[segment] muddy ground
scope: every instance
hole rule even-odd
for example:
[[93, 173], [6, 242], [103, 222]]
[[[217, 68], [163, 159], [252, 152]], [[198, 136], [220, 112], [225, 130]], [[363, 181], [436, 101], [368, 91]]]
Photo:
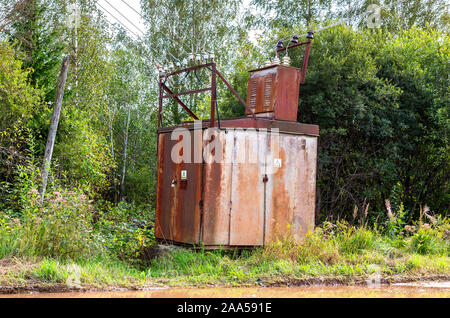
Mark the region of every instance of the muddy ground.
[[[85, 293], [96, 292], [113, 292], [136, 291], [144, 291], [150, 288], [164, 287], [160, 284], [123, 288], [114, 286], [102, 287], [83, 286], [80, 288], [74, 287], [70, 287], [65, 284], [46, 283], [32, 280], [28, 280], [21, 284], [10, 284], [4, 285], [0, 284], [0, 294], [5, 295], [33, 293], [58, 293], [81, 292]], [[281, 280], [264, 283], [246, 284], [241, 287], [290, 287], [313, 286], [363, 286], [367, 285], [367, 281], [361, 278], [351, 279], [329, 278], [308, 278], [304, 279], [299, 279]], [[402, 283], [421, 283], [434, 282], [450, 282], [450, 275], [436, 275], [434, 276], [400, 277], [393, 277], [381, 278], [380, 284], [386, 286]], [[230, 287], [222, 284], [216, 284], [218, 285], [194, 286], [191, 288], [201, 288]]]

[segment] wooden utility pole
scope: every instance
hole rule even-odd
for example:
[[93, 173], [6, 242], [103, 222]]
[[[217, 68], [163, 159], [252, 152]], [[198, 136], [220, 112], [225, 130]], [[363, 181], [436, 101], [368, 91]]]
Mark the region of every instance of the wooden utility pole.
[[48, 178], [51, 162], [55, 139], [57, 131], [59, 120], [62, 104], [64, 93], [68, 70], [69, 64], [69, 55], [64, 58], [62, 64], [57, 91], [56, 99], [51, 121], [49, 131], [47, 142], [45, 150], [43, 166], [42, 171], [42, 184], [39, 189], [39, 191], [41, 198], [41, 205], [43, 202], [48, 180]]

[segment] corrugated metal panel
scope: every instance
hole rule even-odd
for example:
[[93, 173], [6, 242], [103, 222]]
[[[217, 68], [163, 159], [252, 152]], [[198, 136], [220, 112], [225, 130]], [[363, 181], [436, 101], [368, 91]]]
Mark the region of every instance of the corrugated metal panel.
[[300, 83], [300, 70], [296, 68], [290, 67], [286, 67], [280, 66], [277, 76], [277, 85], [276, 100], [274, 110], [274, 119], [297, 121], [298, 107], [298, 103]]
[[317, 146], [318, 148], [317, 138], [306, 136], [300, 139], [300, 148], [298, 154], [296, 165], [298, 171], [297, 176], [295, 201], [294, 220], [294, 233], [297, 239], [303, 238], [306, 233], [314, 228], [315, 212], [316, 179], [317, 155]]
[[[295, 121], [297, 120], [299, 90], [300, 84], [300, 70], [293, 67], [288, 67], [281, 65], [277, 65], [251, 71], [251, 73], [248, 85], [247, 104], [254, 110], [256, 114], [272, 113], [272, 118], [275, 119]], [[250, 114], [247, 110], [246, 115]]]

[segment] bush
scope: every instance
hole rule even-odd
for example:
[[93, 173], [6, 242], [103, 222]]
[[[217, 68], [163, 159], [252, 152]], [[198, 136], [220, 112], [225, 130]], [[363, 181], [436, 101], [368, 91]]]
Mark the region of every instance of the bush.
[[425, 226], [421, 226], [415, 234], [411, 236], [410, 241], [410, 250], [416, 253], [424, 255], [427, 254], [439, 254], [448, 255], [450, 246], [447, 241], [444, 240], [442, 234], [438, 229], [434, 229], [430, 227]]
[[63, 259], [71, 259], [75, 260], [102, 254], [102, 237], [93, 232], [92, 220], [93, 208], [84, 195], [71, 191], [54, 192], [49, 195], [49, 200], [43, 207], [39, 207], [39, 194], [35, 189], [30, 192], [29, 208], [23, 213], [22, 221], [16, 221], [11, 228], [9, 235], [16, 238], [11, 253], [17, 255], [24, 255], [47, 256]]
[[365, 228], [361, 228], [355, 229], [354, 227], [350, 227], [347, 232], [342, 233], [339, 238], [340, 250], [345, 253], [358, 253], [364, 250], [369, 249], [373, 247], [376, 240], [376, 236], [369, 230]]
[[96, 227], [102, 234], [105, 238], [105, 245], [110, 254], [122, 260], [136, 260], [147, 246], [154, 242], [153, 224], [151, 221], [154, 217], [154, 212], [149, 206], [145, 205], [137, 206], [121, 201], [117, 207], [106, 206], [100, 214]]

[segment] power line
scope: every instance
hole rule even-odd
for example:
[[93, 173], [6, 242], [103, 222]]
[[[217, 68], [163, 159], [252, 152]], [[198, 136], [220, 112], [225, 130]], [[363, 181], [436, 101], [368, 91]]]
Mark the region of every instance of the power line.
[[[126, 2], [127, 1], [122, 0], [121, 1], [137, 14], [145, 21], [145, 20], [144, 16], [140, 13], [133, 7]], [[185, 49], [183, 43], [179, 43], [180, 45], [179, 47], [183, 50], [185, 54], [189, 54]], [[174, 59], [178, 60], [179, 59], [175, 58], [169, 51], [169, 53]]]
[[[327, 29], [343, 24], [345, 24], [345, 21], [342, 19], [340, 19], [339, 22], [333, 24], [316, 30], [311, 30], [315, 33], [326, 30]], [[283, 38], [279, 41], [284, 41], [289, 39], [293, 36], [289, 36], [289, 37]], [[306, 34], [302, 35], [298, 36], [300, 37], [304, 37], [308, 35]]]
[[[141, 41], [145, 48], [147, 48], [150, 52], [155, 53], [155, 51], [149, 47], [141, 37], [141, 36], [132, 31], [118, 19], [115, 15], [110, 12], [100, 4], [97, 0], [96, 3], [106, 12], [112, 17], [123, 27], [134, 35], [135, 35], [137, 39]], [[137, 29], [143, 34], [145, 34], [145, 32], [144, 32], [137, 27], [127, 18], [113, 6], [111, 4], [109, 1], [105, 0], [108, 4], [112, 7], [128, 21]], [[175, 61], [179, 62], [179, 59], [174, 56], [169, 52], [167, 52]], [[157, 59], [153, 56], [154, 61], [155, 61], [161, 66], [163, 66], [163, 63], [162, 63]], [[161, 57], [169, 64], [171, 63], [170, 62], [165, 56]], [[125, 2], [126, 3], [128, 7], [132, 8], [134, 12], [138, 12], [137, 11]], [[143, 16], [142, 15], [138, 13], [141, 17]]]
[[[138, 30], [143, 34], [145, 34], [145, 32], [144, 32], [134, 24], [117, 9], [107, 0], [105, 0], [109, 5], [123, 17], [129, 22]], [[145, 19], [142, 14], [138, 12], [138, 11], [125, 1], [121, 0], [121, 1], [137, 14], [144, 20], [146, 20]], [[179, 58], [176, 57], [168, 51], [167, 52], [176, 62], [180, 62]], [[179, 47], [183, 50], [185, 54], [188, 54], [184, 48], [184, 47], [183, 43], [179, 43]], [[206, 40], [204, 40], [203, 47], [203, 51], [205, 48], [206, 44]], [[122, 25], [123, 25], [115, 16], [114, 18]], [[167, 58], [163, 57], [169, 64], [170, 62]], [[111, 16], [112, 14], [108, 12]], [[137, 38], [141, 39], [144, 42], [140, 37]], [[158, 62], [158, 63], [162, 64], [159, 62]]]
[[[98, 5], [105, 11], [110, 15], [123, 27], [134, 35], [139, 39], [141, 38], [135, 33], [128, 28], [123, 24], [118, 19], [102, 6], [97, 2]], [[121, 29], [114, 24], [109, 21], [106, 18], [105, 20], [108, 24], [112, 26], [118, 30], [121, 31]], [[143, 57], [139, 55], [138, 55], [142, 60]]]
[[136, 32], [131, 31], [128, 27], [121, 23], [121, 21], [117, 18], [101, 5], [100, 5], [97, 0], [97, 2], [96, 2], [99, 7], [103, 9], [102, 10], [106, 12], [112, 17], [123, 27], [138, 38], [140, 38], [140, 36], [135, 33]]
[[[144, 20], [145, 20], [144, 16], [140, 13], [133, 7], [126, 2], [127, 1], [122, 0], [121, 1], [137, 14]], [[187, 54], [188, 54], [183, 47], [182, 43], [180, 43], [180, 48]], [[168, 53], [176, 60], [178, 60], [178, 58], [174, 57], [169, 51]], [[140, 31], [143, 33], [145, 32]]]
[[[125, 25], [114, 15], [112, 14], [96, 1], [96, 2], [99, 6], [101, 8], [117, 21], [120, 25], [131, 33], [136, 36], [137, 39], [141, 41], [145, 48], [146, 48], [151, 51], [149, 52], [156, 53], [148, 46], [147, 46], [145, 42], [139, 35], [132, 31]], [[164, 64], [160, 62], [160, 61], [153, 56], [152, 59], [162, 66]], [[114, 27], [119, 30], [117, 27], [106, 19], [107, 22]], [[170, 63], [169, 62], [165, 57], [163, 57], [166, 61], [166, 62]]]
[[[149, 58], [148, 57], [140, 55], [139, 53], [135, 51], [136, 55], [140, 58], [142, 62], [147, 62], [144, 60]], [[114, 24], [109, 21], [106, 19], [105, 21], [110, 25], [115, 28], [119, 31], [121, 31], [121, 29]], [[153, 58], [154, 60], [160, 64], [163, 64], [155, 58]], [[144, 44], [147, 49], [149, 49], [145, 44]], [[152, 59], [148, 59], [151, 61], [150, 62], [154, 63], [151, 60]], [[122, 23], [121, 25], [123, 26]], [[134, 51], [134, 48], [133, 49]]]
[[144, 32], [138, 27], [122, 13], [109, 2], [108, 0], [103, 0], [107, 3], [117, 12], [124, 18], [139, 31], [143, 34], [145, 34], [145, 32]]
[[136, 13], [143, 19], [145, 18], [140, 14], [142, 13], [140, 13], [125, 1], [124, 0], [120, 0], [125, 4]]

